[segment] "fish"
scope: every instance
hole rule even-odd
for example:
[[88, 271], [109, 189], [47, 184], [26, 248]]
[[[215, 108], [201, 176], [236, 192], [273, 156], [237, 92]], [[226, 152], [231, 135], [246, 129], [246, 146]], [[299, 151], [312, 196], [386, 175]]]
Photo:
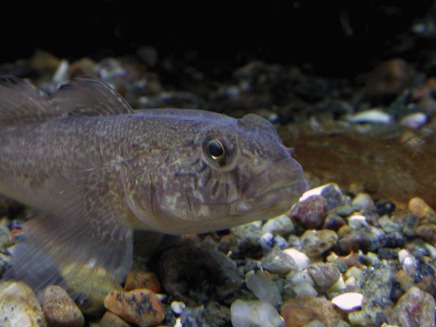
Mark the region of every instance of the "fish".
[[275, 129], [268, 121], [254, 114], [248, 114], [239, 119], [217, 113], [192, 109], [159, 109], [135, 110], [109, 85], [99, 80], [82, 77], [63, 85], [52, 95], [47, 95], [25, 80], [10, 76], [0, 77], [0, 194], [31, 208], [29, 219], [24, 225], [12, 254], [12, 263], [4, 278], [24, 281], [38, 291], [51, 284], [61, 285], [80, 298], [83, 307], [95, 305], [107, 293], [121, 284], [132, 264], [133, 236], [135, 230], [144, 231], [151, 241], [156, 236], [218, 231], [257, 220], [275, 217], [288, 211], [308, 187], [301, 165], [291, 156], [292, 150], [284, 146]]

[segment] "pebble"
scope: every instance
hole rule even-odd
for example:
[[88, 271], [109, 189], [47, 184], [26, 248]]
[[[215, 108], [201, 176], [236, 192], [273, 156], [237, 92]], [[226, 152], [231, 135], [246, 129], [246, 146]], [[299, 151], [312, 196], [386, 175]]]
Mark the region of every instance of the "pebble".
[[49, 285], [44, 290], [43, 310], [45, 318], [49, 326], [82, 327], [85, 321], [82, 313], [78, 307], [65, 290], [61, 287], [57, 285]]
[[338, 240], [338, 236], [334, 231], [328, 230], [321, 230], [317, 231], [313, 230], [307, 230], [300, 238], [302, 247], [301, 251], [311, 258], [317, 258], [330, 249], [336, 244]]
[[150, 290], [155, 293], [160, 293], [160, 284], [157, 277], [153, 272], [149, 272], [132, 269], [127, 275], [125, 284], [124, 289], [128, 291], [135, 289], [141, 289], [145, 288]]
[[295, 224], [305, 229], [316, 229], [321, 227], [324, 221], [327, 216], [327, 203], [326, 199], [322, 196], [314, 195], [301, 202], [296, 203], [290, 212], [290, 216]]
[[399, 124], [404, 127], [410, 128], [411, 129], [415, 129], [415, 130], [420, 128], [427, 123], [428, 119], [427, 115], [421, 112], [417, 112], [405, 116], [400, 120]]
[[363, 111], [347, 117], [347, 120], [352, 123], [363, 123], [384, 124], [388, 124], [392, 122], [392, 116], [391, 116], [383, 111], [378, 109], [373, 109], [369, 110]]
[[308, 256], [304, 253], [293, 248], [283, 249], [283, 253], [292, 258], [296, 265], [298, 270], [300, 271], [304, 269], [310, 264], [310, 260]]
[[428, 242], [434, 246], [436, 246], [436, 224], [424, 224], [419, 226], [418, 226], [416, 230], [417, 236], [423, 239]]
[[349, 293], [344, 293], [337, 296], [331, 299], [332, 304], [334, 305], [343, 311], [347, 312], [351, 312], [356, 310], [361, 309], [363, 302], [363, 295], [359, 293], [353, 292], [347, 292]]
[[154, 293], [147, 289], [138, 289], [129, 292], [119, 291], [111, 291], [106, 297], [104, 301], [104, 306], [109, 310], [125, 320], [136, 324], [142, 327], [154, 326], [162, 322], [165, 316], [165, 312], [162, 304]]
[[282, 251], [278, 250], [272, 250], [268, 255], [261, 260], [262, 267], [266, 270], [272, 273], [281, 274], [286, 274], [293, 270], [297, 270], [298, 268], [297, 264], [292, 256]]
[[115, 314], [109, 311], [106, 311], [99, 323], [99, 327], [130, 327], [131, 325]]
[[304, 326], [312, 321], [317, 320], [327, 326], [332, 326], [335, 321], [342, 320], [341, 316], [335, 309], [332, 303], [325, 299], [306, 296], [297, 296], [286, 301], [281, 307], [280, 312], [286, 323], [286, 327], [300, 327]]
[[42, 309], [31, 288], [22, 282], [10, 281], [0, 281], [0, 325], [5, 326], [36, 327], [43, 327], [47, 326]]
[[180, 315], [186, 307], [186, 304], [184, 302], [178, 301], [172, 301], [170, 307], [171, 305], [171, 309], [176, 315]]
[[436, 326], [436, 320], [435, 301], [434, 297], [427, 293], [416, 287], [412, 287], [400, 298], [394, 308], [389, 323], [401, 326], [419, 327], [422, 326]]
[[371, 210], [375, 208], [375, 204], [373, 200], [369, 194], [365, 193], [360, 193], [356, 195], [352, 201], [352, 204], [355, 211], [366, 211]]
[[270, 303], [259, 300], [253, 300], [247, 301], [239, 299], [233, 302], [230, 308], [231, 314], [231, 321], [233, 327], [281, 327], [285, 326], [283, 318], [279, 315], [276, 309]]
[[281, 215], [281, 216], [274, 218], [268, 220], [262, 227], [262, 232], [265, 233], [269, 233], [281, 235], [286, 235], [292, 233], [294, 230], [294, 226], [291, 220], [288, 216], [284, 215]]
[[422, 199], [418, 197], [415, 197], [410, 200], [408, 204], [408, 208], [411, 212], [414, 215], [418, 218], [421, 219], [429, 217], [436, 217], [435, 211]]
[[253, 273], [247, 278], [246, 283], [248, 289], [252, 291], [255, 296], [260, 300], [270, 303], [274, 306], [279, 305], [282, 301], [281, 295], [277, 285], [270, 277], [263, 273], [257, 272], [258, 273]]
[[327, 290], [333, 286], [338, 280], [341, 275], [339, 271], [335, 266], [331, 264], [318, 263], [308, 266], [307, 270], [318, 288], [322, 290]]

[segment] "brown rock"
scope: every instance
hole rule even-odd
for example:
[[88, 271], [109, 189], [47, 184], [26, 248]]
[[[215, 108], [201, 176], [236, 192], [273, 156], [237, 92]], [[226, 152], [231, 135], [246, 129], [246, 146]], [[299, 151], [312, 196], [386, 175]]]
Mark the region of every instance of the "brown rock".
[[99, 324], [100, 327], [130, 327], [130, 324], [128, 323], [118, 316], [111, 312], [107, 311], [103, 316]]
[[157, 325], [163, 320], [165, 315], [163, 306], [157, 296], [151, 291], [147, 289], [139, 289], [128, 292], [116, 291], [109, 292], [104, 301], [104, 306], [109, 310], [125, 320], [136, 324], [141, 327], [145, 327]]
[[408, 63], [401, 59], [392, 59], [383, 63], [377, 67], [369, 74], [365, 88], [365, 94], [371, 97], [399, 95], [405, 88], [409, 86], [413, 80], [415, 73], [412, 67]]
[[341, 315], [335, 309], [333, 305], [330, 301], [324, 299], [306, 296], [298, 296], [285, 302], [282, 306], [280, 311], [282, 316], [285, 320], [286, 327], [301, 327], [312, 321], [317, 320], [321, 322], [328, 327], [334, 326], [335, 322], [342, 320]]
[[80, 310], [65, 290], [59, 286], [55, 285], [47, 286], [44, 291], [43, 310], [46, 321], [50, 327], [60, 326], [65, 327], [80, 327], [84, 325], [84, 316]]
[[152, 272], [148, 272], [137, 270], [133, 270], [128, 273], [126, 278], [126, 282], [124, 288], [127, 292], [134, 289], [148, 289], [155, 293], [160, 293], [160, 284], [156, 275]]
[[423, 199], [418, 197], [415, 197], [410, 200], [408, 204], [408, 208], [411, 212], [413, 214], [417, 217], [421, 219], [423, 219], [431, 217], [436, 217], [436, 213], [435, 212]]
[[400, 326], [416, 327], [423, 326], [436, 326], [435, 315], [435, 299], [429, 294], [416, 287], [412, 287], [400, 298], [394, 308], [392, 315], [390, 319], [390, 323]]
[[307, 269], [310, 275], [314, 281], [317, 286], [322, 290], [327, 290], [333, 286], [338, 280], [340, 276], [340, 272], [334, 265], [330, 264], [319, 263], [317, 264], [310, 265]]
[[325, 198], [321, 196], [315, 195], [310, 197], [306, 200], [302, 202], [297, 203], [290, 212], [290, 216], [294, 223], [298, 226], [300, 226], [306, 229], [315, 229], [321, 227], [327, 215], [327, 202]]

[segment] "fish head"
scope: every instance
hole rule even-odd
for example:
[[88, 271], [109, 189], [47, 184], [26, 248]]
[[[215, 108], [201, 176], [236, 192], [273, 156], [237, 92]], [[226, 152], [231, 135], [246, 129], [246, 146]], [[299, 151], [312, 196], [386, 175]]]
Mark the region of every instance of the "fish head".
[[[198, 233], [225, 229], [260, 219], [272, 218], [288, 211], [292, 205], [308, 187], [301, 165], [291, 157], [291, 151], [283, 145], [275, 129], [268, 121], [254, 114], [249, 114], [240, 119], [227, 118], [223, 121], [211, 119], [199, 125], [192, 125], [179, 136], [176, 147], [166, 153], [165, 157], [144, 182], [139, 184], [140, 189], [129, 193], [132, 210], [146, 228], [172, 234]], [[136, 194], [136, 200], [131, 196]]]

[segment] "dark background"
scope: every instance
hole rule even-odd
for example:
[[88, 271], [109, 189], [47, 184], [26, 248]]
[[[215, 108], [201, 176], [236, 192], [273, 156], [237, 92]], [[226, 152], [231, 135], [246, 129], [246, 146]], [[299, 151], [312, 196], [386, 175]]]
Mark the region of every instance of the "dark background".
[[182, 60], [199, 60], [205, 65], [227, 64], [237, 66], [251, 59], [259, 59], [269, 62], [303, 64], [312, 63], [317, 70], [330, 75], [349, 75], [368, 70], [374, 62], [374, 58], [389, 57], [385, 50], [388, 42], [396, 42], [397, 35], [408, 30], [412, 21], [426, 13], [432, 2], [428, 0], [403, 2], [393, 1], [323, 1], [305, 0], [242, 2], [205, 1], [198, 3], [159, 1], [96, 0], [92, 1], [60, 1], [53, 3], [33, 1], [30, 5], [23, 1], [2, 6], [0, 24], [1, 49], [0, 62], [7, 62], [30, 57], [37, 48], [51, 52], [60, 58], [75, 59], [86, 56], [96, 59], [103, 56], [133, 54], [140, 45], [155, 46], [161, 59], [169, 56]]

